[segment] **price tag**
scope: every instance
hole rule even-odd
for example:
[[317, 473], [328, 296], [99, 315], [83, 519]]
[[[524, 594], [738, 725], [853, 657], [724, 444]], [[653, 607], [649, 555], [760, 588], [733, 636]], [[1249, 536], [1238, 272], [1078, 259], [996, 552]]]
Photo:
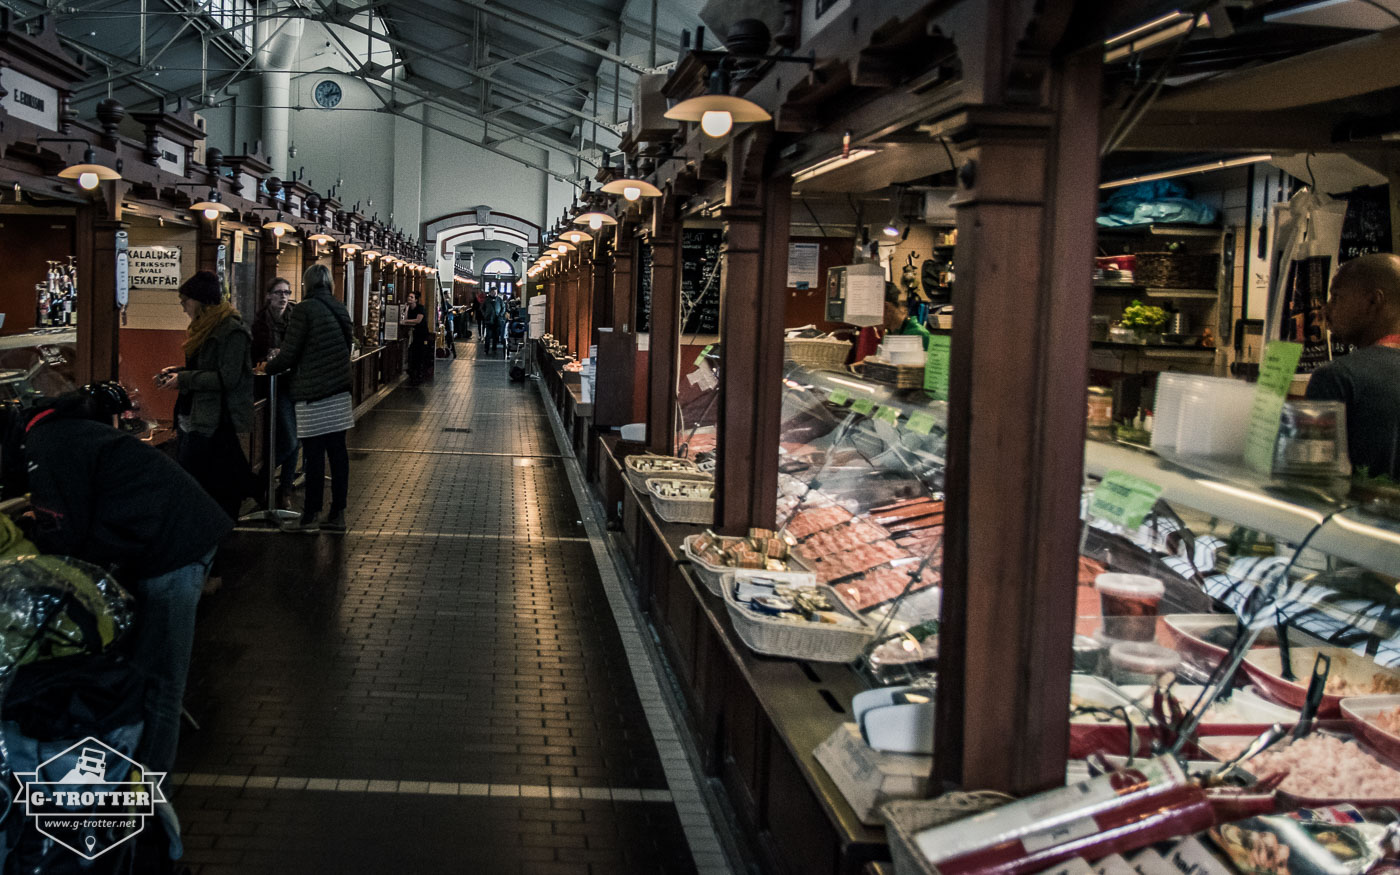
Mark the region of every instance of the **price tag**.
[[855, 412], [866, 415], [872, 413], [875, 407], [874, 402], [868, 398], [861, 397], [854, 400], [852, 407]]
[[1093, 494], [1089, 510], [1091, 515], [1130, 529], [1136, 529], [1146, 518], [1162, 493], [1162, 487], [1144, 479], [1114, 469], [1107, 474]]
[[705, 362], [707, 356], [713, 349], [713, 344], [705, 346], [695, 360], [694, 365], [698, 367]]
[[875, 414], [876, 419], [898, 426], [900, 414], [897, 408], [889, 406], [881, 406]]
[[924, 378], [924, 390], [935, 400], [947, 401], [949, 388], [949, 374], [951, 355], [951, 336], [934, 334], [929, 337]]
[[921, 411], [917, 411], [909, 415], [907, 426], [911, 431], [925, 435], [930, 434], [936, 424], [934, 418], [929, 414]]
[[849, 401], [849, 394], [843, 390], [833, 390], [828, 397], [828, 402], [838, 406], [843, 406]]
[[1254, 471], [1267, 475], [1272, 473], [1274, 454], [1284, 403], [1303, 351], [1302, 344], [1274, 340], [1266, 345], [1260, 366], [1260, 373], [1246, 436], [1245, 461]]

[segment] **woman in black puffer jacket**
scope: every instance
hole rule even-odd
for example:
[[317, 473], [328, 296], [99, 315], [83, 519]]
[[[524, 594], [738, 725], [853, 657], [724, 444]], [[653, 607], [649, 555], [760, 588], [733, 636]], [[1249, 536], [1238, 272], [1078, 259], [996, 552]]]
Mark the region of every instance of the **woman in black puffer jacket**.
[[[300, 519], [286, 528], [290, 531], [315, 532], [322, 528], [332, 531], [344, 531], [349, 472], [346, 431], [354, 425], [351, 395], [352, 378], [350, 357], [353, 339], [352, 323], [345, 306], [334, 298], [329, 268], [318, 264], [309, 268], [303, 276], [303, 300], [290, 315], [281, 351], [265, 367], [269, 375], [291, 370], [291, 396], [295, 402], [297, 436], [302, 441], [305, 471], [305, 502]], [[325, 458], [330, 457], [331, 505], [324, 523], [319, 520], [322, 504]]]

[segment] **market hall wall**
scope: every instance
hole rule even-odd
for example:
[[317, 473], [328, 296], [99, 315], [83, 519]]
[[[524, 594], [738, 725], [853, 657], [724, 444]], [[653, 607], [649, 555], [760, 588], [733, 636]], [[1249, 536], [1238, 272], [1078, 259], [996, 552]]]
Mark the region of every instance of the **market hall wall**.
[[[152, 380], [163, 367], [184, 364], [183, 346], [189, 321], [181, 307], [176, 289], [139, 288], [134, 284], [130, 290], [126, 324], [120, 327], [120, 378], [122, 382], [140, 391], [142, 407], [147, 417], [170, 423], [174, 417], [175, 393], [155, 390]], [[149, 220], [135, 219], [128, 226], [128, 247], [133, 248], [147, 246], [175, 247], [180, 251], [180, 282], [188, 280], [198, 268], [197, 231], [192, 227], [176, 227], [169, 223], [163, 226]]]

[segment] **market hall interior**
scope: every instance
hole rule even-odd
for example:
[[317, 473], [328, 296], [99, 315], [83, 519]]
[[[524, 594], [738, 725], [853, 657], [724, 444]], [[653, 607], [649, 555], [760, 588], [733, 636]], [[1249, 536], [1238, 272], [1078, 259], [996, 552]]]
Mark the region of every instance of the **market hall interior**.
[[325, 871], [639, 873], [727, 871], [635, 626], [614, 619], [623, 606], [610, 602], [566, 469], [569, 450], [558, 443], [535, 387], [511, 382], [502, 357], [475, 357], [475, 342], [462, 344], [462, 358], [440, 366], [431, 387], [395, 389], [350, 432], [351, 487], [346, 534], [292, 535], [245, 524], [223, 548], [229, 559], [224, 586], [202, 602], [186, 705], [200, 728], [183, 731], [173, 802], [183, 822], [184, 861], [197, 873]]

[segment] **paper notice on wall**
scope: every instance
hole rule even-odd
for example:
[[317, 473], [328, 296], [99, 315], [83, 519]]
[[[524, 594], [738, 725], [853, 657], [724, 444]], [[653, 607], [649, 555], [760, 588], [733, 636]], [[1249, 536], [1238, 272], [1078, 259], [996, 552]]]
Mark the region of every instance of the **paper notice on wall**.
[[147, 246], [132, 246], [128, 251], [130, 284], [132, 288], [164, 289], [177, 290], [181, 283], [181, 250], [177, 247]]
[[820, 280], [819, 265], [820, 243], [794, 243], [789, 244], [787, 287], [803, 290], [818, 287]]
[[384, 309], [384, 320], [383, 324], [385, 341], [398, 340], [400, 313], [400, 309], [398, 305], [387, 305]]
[[352, 319], [355, 312], [356, 286], [355, 285], [356, 276], [355, 271], [355, 260], [352, 258], [345, 261], [345, 302], [346, 308]]
[[244, 246], [244, 232], [241, 230], [235, 230], [233, 234], [233, 262], [236, 264], [244, 262], [243, 252]]
[[884, 302], [885, 280], [883, 272], [878, 265], [866, 263], [852, 266], [847, 270], [846, 285], [845, 322], [855, 325], [864, 326], [882, 324], [884, 317]]
[[360, 325], [367, 325], [369, 322], [369, 313], [371, 281], [373, 272], [371, 266], [367, 265], [361, 276], [362, 281], [360, 290], [361, 296], [361, 310]]

